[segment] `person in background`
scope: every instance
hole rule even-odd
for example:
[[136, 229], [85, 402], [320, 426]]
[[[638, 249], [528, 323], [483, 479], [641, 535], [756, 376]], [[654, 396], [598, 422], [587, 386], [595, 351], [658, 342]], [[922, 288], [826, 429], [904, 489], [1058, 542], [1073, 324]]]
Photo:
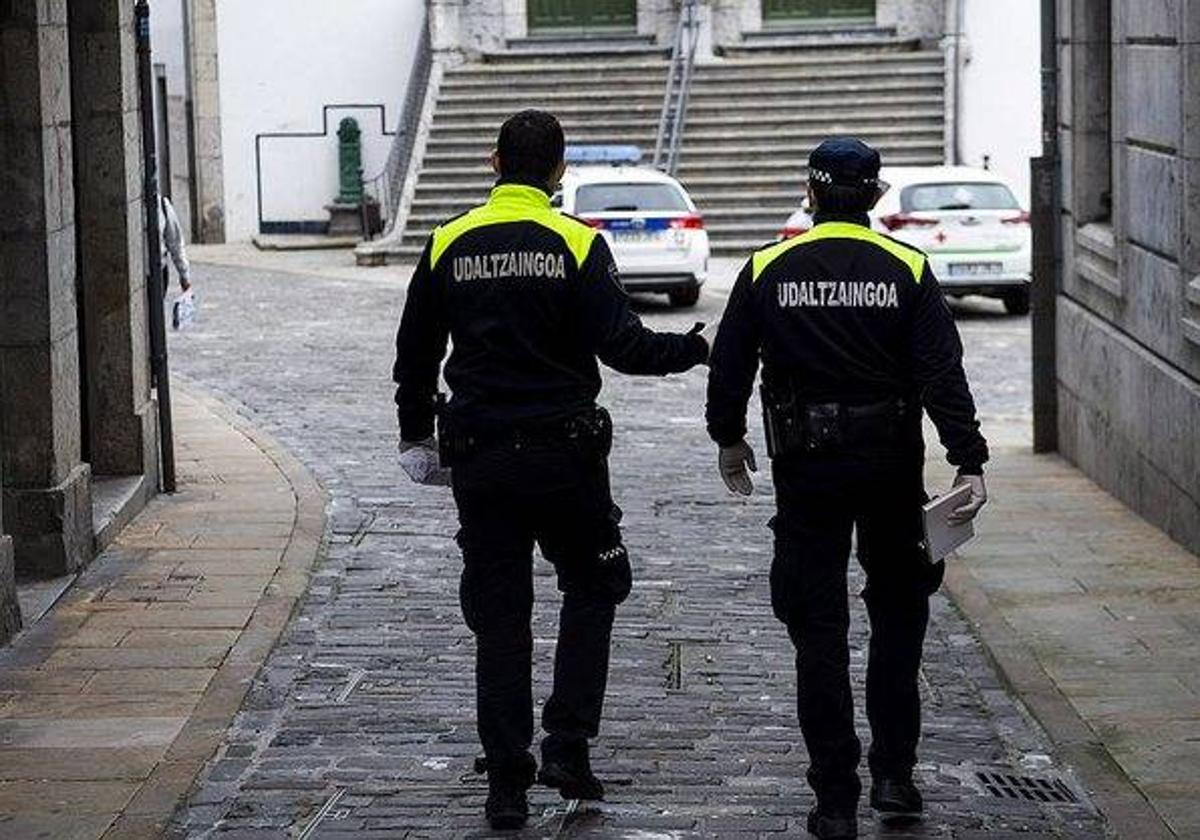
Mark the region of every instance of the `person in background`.
[[165, 298], [169, 287], [169, 274], [168, 261], [174, 264], [179, 280], [181, 291], [186, 292], [191, 288], [190, 269], [181, 225], [170, 199], [163, 195], [159, 195], [159, 223], [160, 245], [162, 253], [163, 293]]

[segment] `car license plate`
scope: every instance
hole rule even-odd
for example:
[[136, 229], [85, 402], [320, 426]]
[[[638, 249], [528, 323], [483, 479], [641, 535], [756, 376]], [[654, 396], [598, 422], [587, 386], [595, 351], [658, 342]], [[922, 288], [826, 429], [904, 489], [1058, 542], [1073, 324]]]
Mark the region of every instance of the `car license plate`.
[[948, 267], [949, 277], [970, 277], [996, 275], [1002, 273], [1003, 263], [999, 262], [965, 262], [961, 263], [950, 263]]
[[659, 231], [629, 228], [631, 229], [617, 230], [613, 231], [614, 239], [623, 244], [645, 244], [658, 243], [664, 241], [666, 237], [666, 231]]

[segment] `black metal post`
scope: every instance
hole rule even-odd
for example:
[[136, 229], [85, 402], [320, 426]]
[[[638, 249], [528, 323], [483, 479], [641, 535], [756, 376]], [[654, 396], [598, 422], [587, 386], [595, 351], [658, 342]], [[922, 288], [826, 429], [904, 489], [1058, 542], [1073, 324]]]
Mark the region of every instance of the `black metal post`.
[[169, 494], [176, 491], [176, 475], [173, 442], [173, 427], [164, 307], [165, 281], [162, 270], [155, 127], [153, 101], [153, 78], [151, 70], [150, 9], [147, 0], [137, 0], [135, 7], [136, 35], [143, 150], [145, 219], [147, 250], [147, 289], [152, 371], [157, 391], [161, 469], [161, 489]]
[[1033, 277], [1031, 297], [1033, 427], [1034, 452], [1052, 452], [1058, 450], [1058, 420], [1056, 334], [1056, 303], [1061, 284], [1062, 256], [1061, 229], [1062, 222], [1058, 98], [1059, 68], [1056, 0], [1041, 0], [1042, 120], [1042, 156], [1031, 161], [1033, 258]]

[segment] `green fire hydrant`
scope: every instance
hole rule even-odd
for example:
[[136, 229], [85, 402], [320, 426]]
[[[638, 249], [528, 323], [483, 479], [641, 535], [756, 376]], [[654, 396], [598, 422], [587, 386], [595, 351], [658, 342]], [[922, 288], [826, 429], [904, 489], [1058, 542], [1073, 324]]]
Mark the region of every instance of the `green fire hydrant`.
[[350, 116], [340, 121], [338, 132], [339, 192], [335, 203], [359, 205], [363, 196], [362, 171], [362, 151], [361, 130], [356, 120]]

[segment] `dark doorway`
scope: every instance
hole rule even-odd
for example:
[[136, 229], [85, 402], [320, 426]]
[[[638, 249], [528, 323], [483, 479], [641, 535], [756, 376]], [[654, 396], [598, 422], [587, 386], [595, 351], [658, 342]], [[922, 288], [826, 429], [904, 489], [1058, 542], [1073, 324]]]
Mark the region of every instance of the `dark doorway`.
[[174, 201], [172, 191], [173, 177], [170, 151], [169, 112], [168, 85], [165, 64], [154, 64], [154, 72], [156, 109], [155, 120], [157, 140], [156, 147], [159, 164], [158, 181], [160, 194]]
[[625, 31], [635, 29], [637, 21], [636, 0], [528, 0], [527, 11], [530, 30], [551, 30], [566, 31], [596, 30]]
[[874, 22], [876, 11], [876, 0], [763, 0], [762, 9], [764, 21], [769, 23], [842, 21], [865, 22]]

